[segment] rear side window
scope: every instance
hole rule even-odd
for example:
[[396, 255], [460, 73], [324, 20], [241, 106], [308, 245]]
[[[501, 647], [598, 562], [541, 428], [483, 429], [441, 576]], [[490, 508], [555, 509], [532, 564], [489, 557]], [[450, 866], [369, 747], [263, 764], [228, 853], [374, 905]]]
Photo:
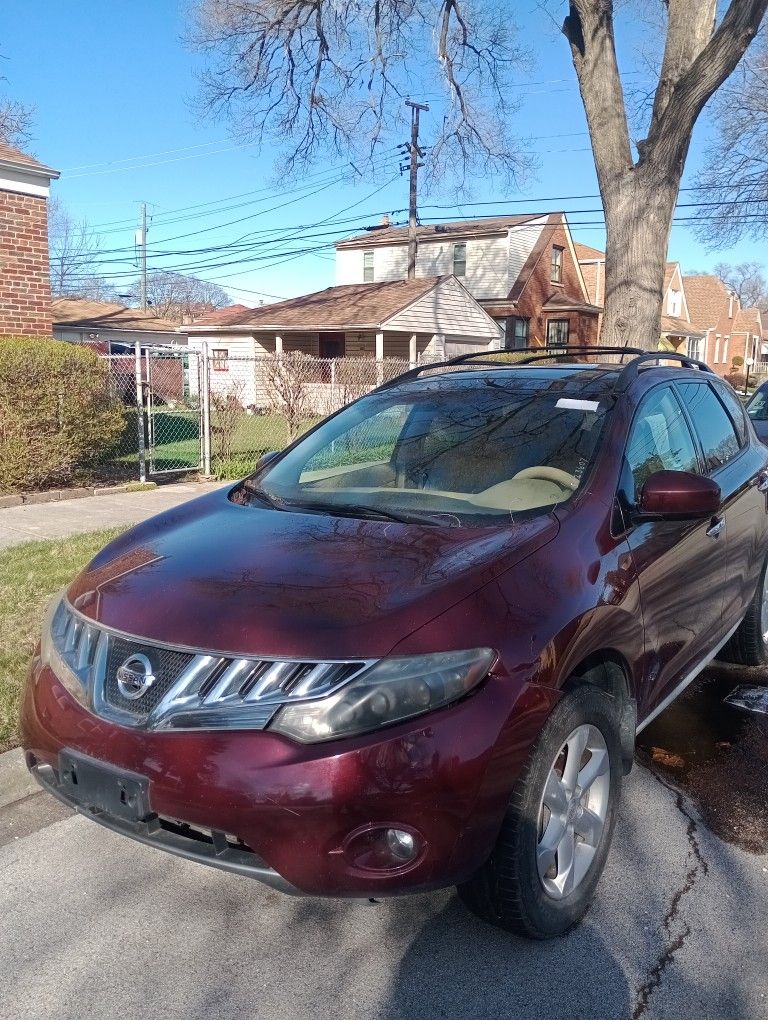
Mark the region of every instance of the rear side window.
[[634, 491], [626, 491], [630, 486], [624, 485], [625, 496], [633, 503], [637, 502], [640, 490], [649, 476], [659, 470], [685, 471], [699, 473], [699, 466], [693, 439], [681, 407], [672, 390], [667, 386], [653, 391], [640, 406], [632, 426], [626, 452], [626, 461], [631, 474]]
[[740, 446], [745, 444], [747, 436], [747, 430], [744, 409], [739, 399], [733, 391], [723, 386], [715, 384], [715, 389], [717, 394], [724, 404], [735, 426]]
[[706, 471], [711, 472], [730, 460], [739, 452], [740, 443], [730, 418], [710, 387], [702, 383], [682, 383], [677, 385], [682, 399], [691, 416], [702, 445], [705, 459]]

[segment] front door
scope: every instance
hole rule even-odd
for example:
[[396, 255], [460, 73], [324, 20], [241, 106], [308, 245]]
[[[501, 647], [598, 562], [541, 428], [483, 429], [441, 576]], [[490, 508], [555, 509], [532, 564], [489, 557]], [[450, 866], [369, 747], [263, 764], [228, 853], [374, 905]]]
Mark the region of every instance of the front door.
[[663, 385], [653, 389], [640, 406], [633, 422], [627, 445], [621, 487], [621, 502], [628, 510], [629, 531], [627, 537], [639, 582], [645, 639], [645, 690], [641, 693], [639, 711], [642, 719], [698, 664], [721, 633], [726, 574], [726, 539], [724, 523], [718, 515], [702, 520], [661, 520], [632, 523], [632, 513], [645, 480], [656, 471], [665, 469], [701, 473], [703, 469], [695, 441], [679, 399], [671, 385]]

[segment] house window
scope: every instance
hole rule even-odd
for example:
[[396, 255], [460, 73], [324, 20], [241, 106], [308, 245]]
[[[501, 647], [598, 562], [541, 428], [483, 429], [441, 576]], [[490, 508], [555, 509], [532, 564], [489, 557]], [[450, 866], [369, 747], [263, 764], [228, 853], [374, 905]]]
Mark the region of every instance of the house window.
[[668, 301], [668, 315], [675, 317], [680, 317], [682, 313], [682, 291], [670, 291]]
[[688, 343], [688, 356], [697, 360], [702, 360], [702, 338], [698, 338], [690, 337]]
[[565, 320], [550, 320], [547, 324], [547, 347], [567, 346], [569, 338], [569, 322], [566, 318]]
[[728, 355], [729, 337], [725, 337], [724, 340], [723, 346], [722, 361], [724, 364], [728, 364]]
[[228, 370], [228, 349], [212, 349], [212, 366], [214, 371], [223, 372]]
[[713, 362], [715, 364], [719, 363], [720, 359], [720, 347], [721, 335], [717, 334], [715, 338], [715, 344]]
[[466, 274], [466, 243], [455, 243], [453, 246], [453, 274], [458, 277], [464, 277]]
[[374, 251], [370, 250], [363, 253], [363, 282], [366, 283], [374, 282]]
[[562, 275], [563, 267], [562, 262], [564, 248], [557, 246], [553, 246], [552, 250], [551, 265], [551, 282], [556, 283], [562, 283]]
[[529, 342], [529, 320], [525, 318], [511, 316], [506, 319], [505, 326], [505, 349], [514, 350], [524, 349], [528, 348]]

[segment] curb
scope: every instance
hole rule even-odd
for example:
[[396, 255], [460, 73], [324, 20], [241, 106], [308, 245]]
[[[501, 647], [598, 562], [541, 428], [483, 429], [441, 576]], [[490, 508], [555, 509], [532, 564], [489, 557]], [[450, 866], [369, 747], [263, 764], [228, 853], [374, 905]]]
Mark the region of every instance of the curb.
[[80, 487], [0, 496], [0, 509], [13, 508], [25, 505], [41, 504], [129, 492], [138, 492], [153, 491], [159, 487], [155, 484], [146, 483], [146, 487], [136, 488], [137, 483], [126, 483], [122, 485], [95, 488], [89, 487]]
[[21, 747], [0, 754], [0, 810], [41, 791], [40, 787], [27, 769]]

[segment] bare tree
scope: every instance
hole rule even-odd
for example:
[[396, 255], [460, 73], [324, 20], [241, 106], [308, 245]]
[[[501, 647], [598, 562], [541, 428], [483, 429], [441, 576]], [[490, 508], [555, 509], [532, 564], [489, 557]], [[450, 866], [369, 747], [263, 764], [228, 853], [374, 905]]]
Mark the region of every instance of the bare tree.
[[435, 167], [453, 167], [461, 179], [474, 172], [498, 172], [513, 180], [531, 165], [527, 148], [514, 138], [510, 127], [518, 104], [509, 85], [513, 75], [528, 59], [518, 43], [509, 5], [487, 2], [471, 6], [463, 0], [306, 0], [279, 3], [269, 0], [198, 0], [192, 41], [209, 55], [210, 67], [202, 76], [204, 109], [232, 117], [241, 136], [260, 143], [269, 138], [278, 141], [286, 159], [286, 172], [294, 169], [331, 150], [353, 160], [380, 155], [383, 147], [401, 141], [407, 110], [402, 103], [414, 89], [428, 88], [439, 109], [440, 130], [431, 143], [430, 164]]
[[[203, 81], [209, 107], [229, 113], [243, 136], [261, 142], [266, 136], [288, 140], [288, 163], [309, 160], [330, 147], [346, 153], [359, 151], [361, 140], [372, 152], [398, 125], [402, 97], [412, 90], [443, 91], [445, 121], [433, 148], [432, 158], [453, 164], [461, 175], [503, 170], [512, 175], [524, 164], [511, 134], [510, 76], [521, 56], [509, 27], [509, 5], [484, 0], [303, 0], [198, 0], [195, 39], [209, 54], [212, 66]], [[768, 0], [731, 0], [718, 22], [718, 0], [659, 0], [666, 27], [665, 46], [645, 137], [632, 144], [614, 33], [614, 0], [540, 0], [549, 10], [568, 12], [562, 29], [568, 39], [588, 123], [606, 221], [606, 293], [602, 336], [608, 344], [634, 343], [653, 349], [658, 343], [666, 252], [673, 215], [694, 126], [706, 103], [735, 69], [762, 22]]]
[[[230, 300], [225, 290], [216, 284], [185, 274], [167, 271], [154, 271], [148, 275], [147, 292], [148, 302], [157, 316], [179, 324], [190, 323], [195, 317], [230, 304]], [[138, 281], [133, 288], [138, 292]]]
[[302, 424], [311, 411], [309, 383], [317, 379], [317, 360], [301, 352], [292, 352], [281, 355], [275, 355], [265, 362], [264, 372], [269, 400], [275, 412], [285, 419], [288, 432], [288, 441], [292, 442], [298, 435]]
[[760, 41], [748, 54], [726, 90], [717, 98], [712, 110], [715, 127], [714, 141], [709, 150], [705, 167], [694, 179], [699, 189], [698, 198], [702, 204], [695, 233], [712, 249], [730, 246], [746, 235], [756, 239], [768, 235], [768, 26], [761, 33]]
[[746, 262], [733, 265], [724, 262], [714, 265], [714, 273], [736, 294], [743, 308], [762, 307], [768, 306], [768, 283], [764, 274], [764, 267], [756, 262]]
[[86, 220], [75, 221], [57, 199], [51, 199], [48, 212], [51, 288], [53, 297], [87, 297], [96, 300], [106, 299], [101, 295], [114, 294], [98, 274], [100, 242]]
[[20, 102], [3, 96], [0, 100], [0, 141], [17, 146], [23, 146], [31, 137], [31, 125], [33, 113], [32, 108], [27, 106]]

